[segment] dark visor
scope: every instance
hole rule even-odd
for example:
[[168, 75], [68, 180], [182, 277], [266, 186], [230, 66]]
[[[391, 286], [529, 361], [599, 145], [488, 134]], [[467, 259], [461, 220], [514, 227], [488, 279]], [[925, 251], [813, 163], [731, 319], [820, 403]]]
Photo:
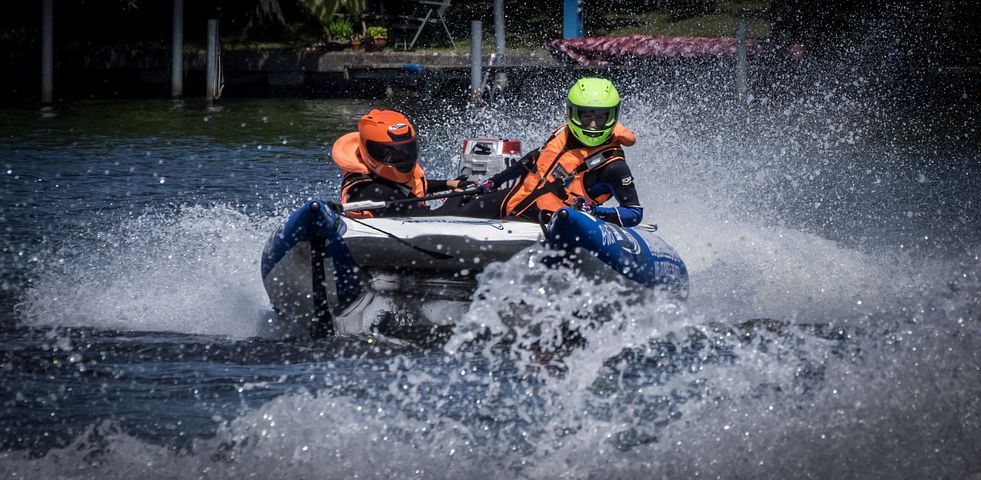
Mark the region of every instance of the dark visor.
[[595, 125], [597, 127], [605, 125], [610, 112], [609, 109], [580, 109], [579, 112], [580, 122], [585, 126]]
[[582, 128], [587, 129], [603, 130], [613, 125], [616, 120], [616, 107], [590, 108], [577, 107], [569, 105], [570, 116], [576, 124]]
[[375, 160], [392, 166], [402, 173], [407, 173], [411, 171], [416, 163], [418, 154], [416, 141], [401, 143], [378, 142], [367, 140], [365, 144], [369, 155]]

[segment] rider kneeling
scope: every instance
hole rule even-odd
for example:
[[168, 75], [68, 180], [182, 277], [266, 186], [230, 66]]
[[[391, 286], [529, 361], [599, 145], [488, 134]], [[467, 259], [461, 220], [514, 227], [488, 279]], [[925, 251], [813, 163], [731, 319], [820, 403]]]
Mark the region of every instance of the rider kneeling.
[[[424, 197], [429, 193], [458, 188], [465, 188], [473, 184], [460, 179], [440, 180], [427, 180], [424, 170], [418, 163], [417, 130], [403, 114], [394, 111], [373, 109], [359, 120], [356, 131], [343, 135], [333, 144], [331, 155], [334, 162], [343, 172], [340, 199], [341, 204], [358, 201], [388, 201]], [[375, 210], [348, 211], [345, 215], [355, 218], [367, 218], [377, 216], [407, 215], [428, 213], [429, 209], [424, 202], [410, 202]]]
[[[643, 212], [630, 170], [626, 163], [623, 148], [635, 144], [635, 134], [618, 122], [620, 95], [609, 80], [598, 78], [582, 78], [575, 83], [568, 94], [567, 123], [555, 130], [541, 147], [528, 153], [518, 162], [479, 185], [486, 194], [463, 204], [452, 202], [437, 210], [444, 214], [496, 218], [520, 218], [537, 222], [542, 213], [548, 214], [564, 207], [578, 207], [605, 221], [627, 227], [641, 223]], [[611, 198], [616, 198], [620, 206], [606, 207], [600, 205]], [[501, 185], [516, 179], [515, 185], [505, 190], [497, 190]]]

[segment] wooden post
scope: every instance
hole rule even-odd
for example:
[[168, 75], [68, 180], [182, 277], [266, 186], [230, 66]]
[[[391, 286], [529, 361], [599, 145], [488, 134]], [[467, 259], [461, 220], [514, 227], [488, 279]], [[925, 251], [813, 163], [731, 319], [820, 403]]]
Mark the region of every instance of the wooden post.
[[41, 101], [43, 105], [50, 105], [53, 101], [53, 0], [43, 0], [42, 11], [42, 50]]
[[213, 103], [217, 97], [218, 91], [218, 77], [217, 50], [218, 20], [211, 18], [208, 22], [207, 47], [207, 61], [206, 74], [207, 88], [206, 99], [209, 104]]
[[[498, 66], [504, 60], [505, 52], [505, 21], [503, 0], [494, 0], [495, 26], [495, 35], [496, 41], [495, 56], [494, 60]], [[507, 75], [502, 69], [498, 69], [494, 78], [494, 86], [490, 93], [492, 101], [503, 92], [507, 87], [508, 82]]]
[[494, 3], [495, 23], [496, 53], [499, 57], [504, 55], [505, 51], [505, 28], [504, 13], [503, 0], [495, 0]]
[[183, 0], [173, 0], [172, 39], [172, 98], [181, 98], [183, 94], [183, 15]]
[[471, 93], [471, 97], [475, 102], [479, 101], [482, 91], [481, 65], [482, 59], [481, 60], [482, 47], [481, 43], [482, 29], [481, 21], [477, 20], [472, 20], [471, 25], [471, 70], [470, 75]]

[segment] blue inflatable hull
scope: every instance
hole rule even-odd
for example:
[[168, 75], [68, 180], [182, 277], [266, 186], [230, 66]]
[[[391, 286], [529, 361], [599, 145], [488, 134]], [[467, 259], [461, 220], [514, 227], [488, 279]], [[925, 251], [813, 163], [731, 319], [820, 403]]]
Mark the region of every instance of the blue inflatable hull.
[[655, 234], [656, 227], [645, 225], [632, 228], [625, 228], [599, 220], [585, 213], [565, 207], [554, 213], [546, 227], [545, 242], [550, 248], [563, 252], [563, 257], [553, 258], [552, 262], [566, 258], [573, 259], [576, 264], [600, 263], [625, 278], [649, 288], [662, 288], [681, 298], [686, 298], [688, 294], [688, 273], [685, 265], [675, 250]]

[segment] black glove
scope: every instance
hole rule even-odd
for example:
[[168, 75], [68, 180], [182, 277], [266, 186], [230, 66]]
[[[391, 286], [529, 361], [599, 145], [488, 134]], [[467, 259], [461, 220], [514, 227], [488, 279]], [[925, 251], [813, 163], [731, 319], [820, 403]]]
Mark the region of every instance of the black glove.
[[579, 196], [575, 198], [572, 204], [572, 208], [575, 210], [581, 211], [588, 214], [592, 214], [594, 210], [596, 205], [590, 200], [584, 197]]
[[469, 181], [467, 175], [462, 175], [455, 178], [458, 183], [456, 189], [465, 190], [471, 189], [478, 186], [477, 182]]
[[343, 205], [332, 201], [328, 201], [325, 205], [329, 208], [328, 209], [336, 213], [341, 214], [343, 213]]

